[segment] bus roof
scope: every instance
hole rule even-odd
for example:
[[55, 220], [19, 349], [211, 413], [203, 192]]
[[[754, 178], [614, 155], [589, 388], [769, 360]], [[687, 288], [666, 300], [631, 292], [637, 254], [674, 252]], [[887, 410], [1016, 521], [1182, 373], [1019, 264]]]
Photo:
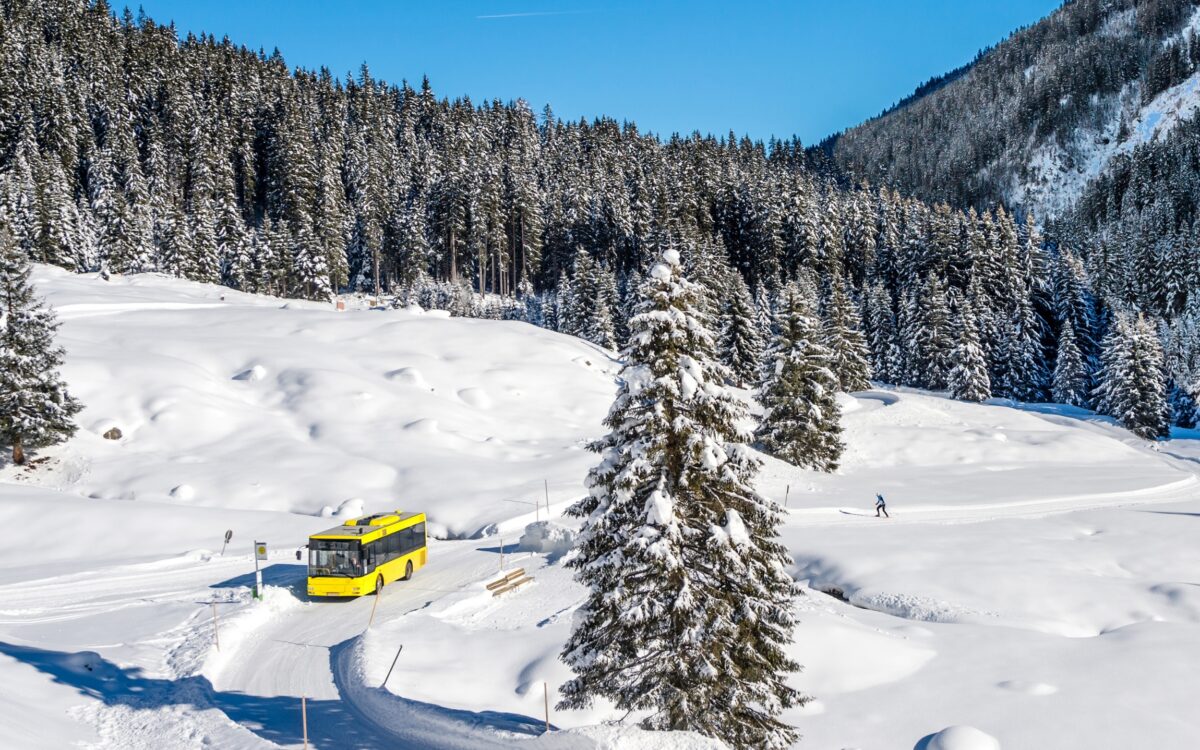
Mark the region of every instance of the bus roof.
[[393, 512], [375, 514], [358, 518], [349, 519], [340, 525], [312, 535], [309, 539], [335, 539], [339, 540], [360, 539], [370, 541], [384, 534], [377, 533], [394, 527], [398, 530], [425, 521], [425, 513], [406, 513], [398, 510]]

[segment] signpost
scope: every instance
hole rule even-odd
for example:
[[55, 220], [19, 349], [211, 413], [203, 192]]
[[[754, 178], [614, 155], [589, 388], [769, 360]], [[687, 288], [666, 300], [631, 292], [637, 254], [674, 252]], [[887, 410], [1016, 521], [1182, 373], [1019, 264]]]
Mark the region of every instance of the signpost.
[[267, 544], [264, 542], [255, 541], [254, 545], [255, 555], [255, 578], [254, 597], [262, 600], [262, 579], [261, 570], [259, 564], [260, 560], [267, 561]]
[[221, 555], [222, 557], [228, 544], [231, 540], [233, 534], [232, 530], [226, 530]]

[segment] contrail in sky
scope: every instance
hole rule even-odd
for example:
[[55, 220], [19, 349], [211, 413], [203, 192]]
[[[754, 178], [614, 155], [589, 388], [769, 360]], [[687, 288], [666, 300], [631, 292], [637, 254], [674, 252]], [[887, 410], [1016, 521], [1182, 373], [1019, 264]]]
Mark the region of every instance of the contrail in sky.
[[482, 15], [475, 16], [477, 20], [498, 19], [528, 17], [566, 15], [583, 14], [590, 13], [593, 11], [585, 10], [567, 10], [564, 11], [517, 12], [513, 13]]

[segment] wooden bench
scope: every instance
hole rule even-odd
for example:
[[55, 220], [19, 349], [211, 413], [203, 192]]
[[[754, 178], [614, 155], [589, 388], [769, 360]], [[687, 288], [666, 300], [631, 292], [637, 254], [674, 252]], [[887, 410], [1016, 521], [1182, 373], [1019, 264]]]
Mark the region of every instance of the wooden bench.
[[494, 597], [512, 590], [534, 579], [525, 573], [524, 568], [518, 568], [491, 582], [486, 585], [487, 590], [491, 591]]

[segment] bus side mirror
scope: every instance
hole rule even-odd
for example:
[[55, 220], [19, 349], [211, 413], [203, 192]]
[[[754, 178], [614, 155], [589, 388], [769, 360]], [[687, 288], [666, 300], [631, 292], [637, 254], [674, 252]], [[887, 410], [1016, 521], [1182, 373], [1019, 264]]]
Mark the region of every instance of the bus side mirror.
[[297, 551], [296, 549], [296, 557], [297, 561], [302, 560], [302, 551], [298, 549]]

